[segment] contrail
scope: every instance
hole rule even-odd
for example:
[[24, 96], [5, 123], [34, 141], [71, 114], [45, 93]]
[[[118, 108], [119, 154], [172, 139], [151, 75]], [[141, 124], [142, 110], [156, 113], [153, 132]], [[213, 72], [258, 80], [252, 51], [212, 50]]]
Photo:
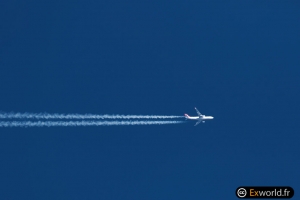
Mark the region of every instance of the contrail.
[[61, 114], [53, 113], [55, 114], [43, 113], [5, 113], [1, 112], [0, 114], [0, 118], [3, 119], [170, 119], [183, 118], [183, 116], [174, 116], [154, 115], [110, 115], [106, 114], [102, 115], [88, 114]]
[[71, 126], [75, 127], [76, 126], [112, 126], [131, 125], [158, 125], [171, 124], [175, 124], [186, 123], [183, 121], [0, 121], [0, 127], [48, 127]]

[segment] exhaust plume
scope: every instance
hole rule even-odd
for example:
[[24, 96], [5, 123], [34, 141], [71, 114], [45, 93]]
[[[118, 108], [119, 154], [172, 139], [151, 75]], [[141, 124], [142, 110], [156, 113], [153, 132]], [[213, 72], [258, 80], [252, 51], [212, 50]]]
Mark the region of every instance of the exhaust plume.
[[102, 115], [88, 114], [61, 114], [53, 113], [55, 114], [43, 113], [6, 113], [2, 112], [1, 114], [0, 112], [0, 119], [46, 119], [44, 120], [51, 119], [170, 119], [183, 118], [183, 116], [174, 116], [154, 115], [117, 115], [119, 114], [114, 115], [110, 115], [106, 114]]
[[0, 121], [0, 127], [55, 127], [66, 126], [72, 127], [81, 126], [113, 126], [132, 125], [156, 125], [173, 124], [177, 124], [184, 123], [184, 121]]

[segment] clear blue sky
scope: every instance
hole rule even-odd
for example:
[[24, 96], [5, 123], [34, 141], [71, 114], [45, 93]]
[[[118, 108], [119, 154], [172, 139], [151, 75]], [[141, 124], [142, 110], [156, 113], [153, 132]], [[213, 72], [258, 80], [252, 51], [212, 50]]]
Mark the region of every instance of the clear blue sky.
[[300, 5], [298, 1], [111, 1], [13, 1], [0, 2], [0, 71], [1, 111], [30, 112], [116, 114], [195, 115], [195, 106], [204, 114], [213, 115], [215, 119], [195, 127], [193, 122], [177, 125], [149, 126], [22, 128], [1, 128], [0, 139], [0, 199], [79, 199], [152, 199], [236, 199], [235, 190], [240, 185], [285, 185], [293, 187], [297, 199], [300, 189], [299, 133], [300, 39]]

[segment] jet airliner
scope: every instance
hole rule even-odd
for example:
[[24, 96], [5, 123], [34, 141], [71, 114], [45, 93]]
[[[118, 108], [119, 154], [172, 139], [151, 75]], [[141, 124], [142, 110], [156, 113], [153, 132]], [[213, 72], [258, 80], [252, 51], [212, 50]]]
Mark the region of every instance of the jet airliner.
[[194, 120], [198, 120], [194, 126], [197, 126], [200, 122], [205, 123], [205, 120], [215, 119], [214, 118], [213, 116], [209, 116], [203, 115], [198, 111], [196, 107], [195, 106], [196, 113], [197, 111], [198, 116], [192, 117], [186, 114], [184, 114], [186, 118], [187, 119]]

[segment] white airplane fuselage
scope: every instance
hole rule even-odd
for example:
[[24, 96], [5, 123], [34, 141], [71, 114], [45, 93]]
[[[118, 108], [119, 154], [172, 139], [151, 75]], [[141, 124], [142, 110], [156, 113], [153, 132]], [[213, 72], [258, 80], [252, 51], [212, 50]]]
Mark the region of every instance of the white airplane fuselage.
[[207, 116], [200, 113], [197, 109], [198, 108], [195, 108], [196, 112], [197, 112], [198, 116], [190, 116], [186, 114], [184, 114], [186, 119], [192, 120], [196, 120], [198, 121], [195, 125], [195, 126], [199, 124], [200, 122], [205, 123], [205, 120], [210, 120], [215, 118], [212, 116]]
[[193, 117], [186, 114], [185, 115], [186, 119], [195, 120], [210, 120], [215, 118], [212, 116], [208, 116], [202, 115], [201, 117], [197, 116], [195, 116]]

